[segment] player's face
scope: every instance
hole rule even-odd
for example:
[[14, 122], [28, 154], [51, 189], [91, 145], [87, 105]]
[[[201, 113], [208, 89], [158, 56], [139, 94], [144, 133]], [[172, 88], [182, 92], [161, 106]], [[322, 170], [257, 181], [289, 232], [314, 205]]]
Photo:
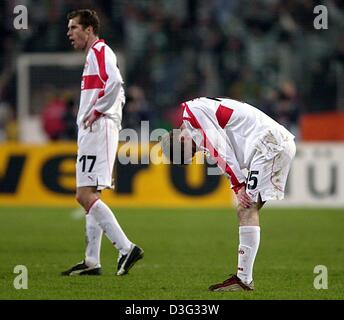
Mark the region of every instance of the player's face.
[[68, 26], [68, 30], [67, 35], [74, 49], [78, 49], [83, 50], [86, 48], [89, 36], [89, 31], [87, 27], [84, 31], [82, 24], [79, 24], [79, 17], [75, 17], [75, 18], [69, 20]]

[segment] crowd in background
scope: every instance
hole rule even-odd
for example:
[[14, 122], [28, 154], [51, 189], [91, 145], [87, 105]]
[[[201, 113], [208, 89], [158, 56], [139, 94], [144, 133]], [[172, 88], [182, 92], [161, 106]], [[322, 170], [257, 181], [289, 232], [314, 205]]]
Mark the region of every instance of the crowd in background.
[[[124, 127], [138, 128], [141, 120], [151, 120], [152, 127], [172, 127], [176, 121], [176, 109], [182, 101], [199, 96], [226, 96], [248, 102], [260, 108], [297, 135], [299, 117], [301, 113], [330, 110], [343, 107], [340, 93], [344, 90], [339, 79], [344, 73], [344, 2], [339, 0], [314, 1], [310, 0], [156, 0], [113, 0], [109, 1], [35, 0], [20, 1], [29, 10], [29, 29], [18, 31], [13, 28], [13, 7], [20, 2], [8, 0], [0, 3], [0, 41], [0, 140], [4, 139], [4, 128], [8, 120], [15, 118], [16, 94], [16, 74], [15, 69], [16, 57], [23, 52], [50, 52], [73, 51], [66, 36], [66, 15], [70, 10], [78, 8], [92, 8], [98, 12], [101, 22], [101, 35], [114, 50], [122, 53], [125, 59], [125, 77], [127, 97], [123, 122]], [[75, 133], [68, 123], [72, 118], [78, 97], [70, 97], [63, 102], [62, 119], [64, 129], [51, 139], [74, 137]], [[319, 4], [325, 5], [328, 11], [328, 30], [318, 30], [314, 28], [314, 7]], [[51, 102], [47, 100], [47, 106], [51, 108]]]

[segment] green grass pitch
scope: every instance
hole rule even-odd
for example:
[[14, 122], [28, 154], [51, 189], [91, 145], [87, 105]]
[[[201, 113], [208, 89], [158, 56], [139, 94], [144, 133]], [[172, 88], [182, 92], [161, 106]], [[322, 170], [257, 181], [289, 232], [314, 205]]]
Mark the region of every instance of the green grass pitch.
[[[231, 273], [235, 272], [237, 260], [238, 233], [237, 220], [234, 210], [186, 209], [121, 209], [115, 210], [117, 217], [130, 239], [144, 248], [146, 256], [124, 277], [115, 276], [117, 253], [108, 240], [104, 236], [101, 257], [104, 274], [99, 277], [86, 276], [80, 277], [60, 277], [60, 272], [83, 259], [85, 241], [83, 217], [76, 219], [72, 209], [32, 208], [1, 208], [0, 209], [0, 250], [1, 254], [0, 273], [0, 299], [163, 299], [319, 299], [344, 299], [344, 209], [263, 209], [261, 215], [261, 243], [255, 265], [254, 275], [256, 288], [255, 292], [231, 293], [214, 293], [206, 291], [209, 285], [224, 280]], [[326, 265], [328, 272], [328, 289], [315, 290], [313, 284], [316, 275], [313, 268], [318, 265]], [[28, 289], [15, 290], [13, 283], [18, 274], [14, 273], [15, 265], [25, 265], [28, 270]]]

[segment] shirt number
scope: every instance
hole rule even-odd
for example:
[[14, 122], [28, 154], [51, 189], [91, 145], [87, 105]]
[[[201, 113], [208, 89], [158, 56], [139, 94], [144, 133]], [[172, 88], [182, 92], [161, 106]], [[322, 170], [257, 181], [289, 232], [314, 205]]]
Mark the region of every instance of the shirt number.
[[252, 190], [256, 188], [258, 184], [258, 178], [259, 177], [255, 176], [259, 174], [259, 171], [253, 171], [255, 170], [251, 171], [250, 170], [247, 180], [247, 188], [250, 190]]
[[[79, 162], [82, 162], [82, 172], [85, 172], [86, 168], [86, 162], [90, 163], [89, 167], [88, 172], [91, 172], [94, 166], [96, 160], [96, 156], [89, 156], [83, 155], [79, 160]], [[91, 160], [91, 162], [89, 161], [86, 160]]]

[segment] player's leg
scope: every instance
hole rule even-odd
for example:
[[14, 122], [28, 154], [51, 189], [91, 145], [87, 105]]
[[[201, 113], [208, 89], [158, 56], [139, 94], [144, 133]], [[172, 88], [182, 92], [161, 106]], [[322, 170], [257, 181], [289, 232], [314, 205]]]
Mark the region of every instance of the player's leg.
[[88, 214], [93, 216], [100, 226], [104, 232], [107, 237], [116, 248], [119, 252], [117, 268], [117, 274], [120, 275], [126, 274], [136, 261], [143, 257], [143, 250], [129, 240], [118, 222], [115, 216], [109, 207], [99, 198], [91, 207]]
[[85, 264], [89, 266], [100, 267], [100, 255], [101, 243], [103, 231], [99, 224], [91, 214], [89, 214], [89, 209], [96, 200], [100, 197], [100, 193], [97, 192], [95, 187], [84, 187], [80, 188], [77, 188], [76, 199], [82, 206], [85, 210], [86, 214], [86, 241]]
[[251, 169], [249, 175], [247, 187], [247, 193], [251, 195], [252, 200], [256, 201], [252, 207], [247, 209], [240, 206], [238, 207], [239, 229], [239, 241], [238, 268], [237, 275], [245, 284], [249, 284], [253, 280], [252, 276], [255, 257], [257, 253], [260, 241], [259, 211], [266, 201], [283, 199], [285, 187], [292, 160], [295, 154], [295, 145], [294, 141], [290, 141], [284, 145], [284, 149], [271, 159], [266, 159], [264, 154], [257, 153], [252, 162]]
[[71, 268], [63, 272], [62, 271], [62, 275], [100, 275], [102, 271], [100, 261], [100, 256], [101, 242], [103, 231], [99, 224], [93, 216], [89, 214], [89, 209], [92, 207], [93, 203], [99, 199], [99, 194], [96, 189], [96, 187], [80, 187], [82, 188], [77, 188], [76, 197], [77, 200], [85, 210], [86, 214], [86, 242], [85, 259]]
[[[88, 145], [92, 143], [92, 139], [90, 139], [89, 132], [81, 127], [78, 133], [78, 151], [76, 167], [76, 180], [77, 184], [76, 199], [86, 211], [86, 224], [85, 228], [86, 234], [86, 242], [85, 259], [67, 270], [60, 273], [63, 275], [101, 275], [100, 254], [101, 242], [103, 230], [102, 229], [92, 215], [88, 214], [89, 209], [92, 205], [99, 197], [100, 195], [97, 191], [96, 186], [91, 186], [96, 184], [96, 179], [93, 172], [95, 156], [93, 151], [89, 150]], [[88, 160], [92, 162], [90, 164]]]
[[92, 215], [88, 214], [86, 214], [86, 242], [85, 263], [88, 265], [100, 266], [100, 254], [103, 231], [102, 229]]
[[118, 260], [118, 274], [122, 275], [126, 273], [136, 261], [143, 257], [143, 250], [129, 241], [111, 210], [100, 198], [99, 190], [112, 187], [112, 173], [117, 149], [118, 137], [118, 130], [113, 121], [102, 118], [93, 127], [92, 132], [81, 129], [78, 141], [77, 180], [77, 192], [76, 196], [77, 200], [85, 210], [87, 214], [86, 221], [86, 232], [88, 240], [84, 261], [63, 273], [68, 275], [68, 271], [73, 270], [72, 274], [85, 274], [80, 272], [80, 268], [98, 268], [100, 265], [99, 256], [100, 252], [101, 232], [103, 230], [109, 239], [120, 252]]
[[86, 209], [87, 215], [92, 217], [94, 222], [98, 224], [99, 226], [104, 232], [107, 237], [119, 251], [123, 254], [127, 254], [130, 250], [132, 244], [127, 237], [123, 231], [116, 218], [110, 208], [100, 199], [99, 194], [96, 187], [81, 187], [77, 189], [77, 199], [80, 204]]
[[[96, 223], [115, 247], [119, 250], [118, 269], [119, 275], [121, 275], [128, 272], [133, 263], [142, 258], [143, 254], [143, 250], [131, 242], [127, 237], [110, 208], [99, 198], [99, 194], [96, 187], [81, 187], [77, 189], [77, 199], [79, 202], [85, 209], [90, 220], [95, 222], [94, 227]], [[88, 242], [88, 245], [86, 249], [86, 256], [85, 263], [90, 266], [88, 261], [92, 261], [94, 265], [100, 265], [96, 259], [99, 258], [100, 244], [100, 238], [93, 238], [91, 242]], [[93, 236], [91, 234], [87, 234], [88, 238]], [[90, 257], [90, 252], [94, 253]]]
[[257, 152], [252, 160], [247, 182], [246, 192], [251, 198], [254, 204], [249, 208], [245, 208], [239, 205], [237, 209], [239, 224], [239, 241], [237, 277], [246, 285], [253, 284], [253, 268], [260, 242], [259, 211], [266, 201], [283, 199], [287, 176], [290, 168], [291, 162], [295, 154], [295, 145], [293, 141], [284, 145], [284, 150], [278, 153], [272, 158], [267, 158], [265, 153]]
[[255, 258], [259, 248], [260, 240], [259, 211], [264, 204], [258, 196], [258, 202], [254, 203], [250, 208], [245, 208], [239, 204], [237, 208], [237, 214], [239, 222], [239, 238], [238, 261], [237, 274], [232, 276], [228, 279], [221, 283], [216, 284], [209, 287], [209, 291], [250, 291], [254, 289], [253, 274], [253, 269]]
[[100, 274], [100, 249], [102, 232], [104, 232], [107, 237], [120, 252], [121, 256], [126, 255], [131, 251], [134, 245], [129, 241], [111, 210], [100, 198], [96, 187], [79, 187], [77, 190], [77, 200], [86, 212], [86, 233], [87, 243], [86, 247], [85, 260], [68, 270], [71, 275], [76, 274], [94, 274], [95, 268], [98, 272], [95, 274]]
[[258, 202], [254, 203], [250, 208], [245, 208], [239, 205], [237, 209], [237, 213], [239, 222], [239, 238], [238, 259], [237, 276], [244, 284], [250, 286], [253, 290], [253, 268], [255, 260], [258, 250], [260, 242], [259, 210], [264, 204], [258, 196]]
[[285, 187], [292, 160], [294, 158], [296, 150], [294, 140], [284, 141], [283, 151], [279, 152], [272, 158], [267, 158], [264, 152], [257, 152], [252, 161], [251, 166], [251, 171], [249, 172], [246, 192], [251, 198], [254, 203], [251, 208], [245, 208], [239, 205], [237, 209], [239, 224], [239, 241], [238, 264], [238, 273], [221, 283], [211, 286], [208, 290], [215, 291], [234, 291], [253, 290], [253, 281], [252, 277], [253, 271], [253, 266], [260, 242], [259, 211], [266, 201], [283, 199]]
[[[126, 274], [136, 261], [143, 257], [143, 250], [139, 247], [131, 242], [127, 237], [110, 208], [100, 199], [93, 203], [89, 210], [89, 214], [93, 215], [95, 219], [103, 230], [108, 238], [119, 251], [117, 267], [117, 274], [119, 275]], [[113, 189], [113, 173], [118, 144], [119, 130], [115, 122], [106, 118], [101, 118], [98, 123], [98, 127], [94, 133], [97, 135], [97, 140], [94, 144], [96, 147], [96, 156], [95, 171], [96, 175], [95, 179], [97, 183], [97, 190], [101, 190], [106, 188]]]
[[[98, 143], [99, 150], [98, 153], [101, 158], [99, 165], [98, 185], [98, 189], [109, 188], [114, 188], [113, 183], [113, 173], [119, 138], [119, 129], [114, 121], [105, 118], [103, 121], [105, 136]], [[143, 257], [144, 251], [138, 246], [130, 241], [126, 236], [111, 211], [104, 202], [98, 200], [95, 204], [95, 210], [111, 213], [116, 223], [115, 232], [117, 236], [113, 241], [110, 239], [119, 251], [117, 262], [117, 275], [125, 275], [135, 263]]]
[[239, 222], [239, 237], [238, 266], [237, 275], [234, 275], [222, 283], [211, 286], [208, 290], [215, 291], [234, 291], [253, 290], [253, 267], [260, 243], [259, 211], [266, 201], [283, 199], [286, 182], [291, 163], [295, 153], [295, 144], [292, 140], [284, 143], [284, 149], [272, 158], [267, 158], [265, 153], [257, 151], [251, 162], [251, 166], [248, 178], [246, 192], [250, 197], [254, 203], [250, 208], [245, 208], [239, 205], [237, 211]]

